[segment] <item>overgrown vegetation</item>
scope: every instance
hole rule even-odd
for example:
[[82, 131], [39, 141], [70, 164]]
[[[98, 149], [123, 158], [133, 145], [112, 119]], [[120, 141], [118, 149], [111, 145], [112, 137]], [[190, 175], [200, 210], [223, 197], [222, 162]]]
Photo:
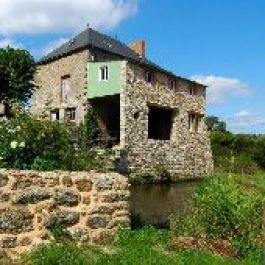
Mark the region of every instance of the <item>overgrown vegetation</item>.
[[257, 135], [247, 135], [233, 134], [229, 132], [213, 131], [215, 132], [211, 132], [211, 141], [214, 161], [215, 167], [216, 172], [221, 173], [228, 173], [249, 174], [253, 174], [257, 172], [262, 169], [265, 169], [265, 137]]
[[23, 258], [23, 265], [72, 265], [126, 265], [140, 265], [144, 264], [149, 265], [157, 264], [162, 265], [188, 265], [192, 264], [205, 265], [237, 265], [235, 264], [252, 265], [258, 264], [258, 256], [253, 256], [239, 262], [238, 260], [229, 258], [215, 256], [207, 251], [196, 251], [179, 249], [174, 242], [174, 234], [169, 231], [155, 229], [151, 227], [147, 227], [140, 230], [133, 231], [125, 230], [121, 231], [117, 239], [112, 246], [97, 246], [85, 245], [77, 246], [74, 242], [69, 242], [65, 244], [57, 243], [53, 243], [49, 245], [41, 246], [27, 256]]
[[225, 239], [232, 243], [238, 257], [246, 257], [257, 252], [261, 253], [262, 239], [262, 219], [264, 195], [264, 190], [255, 187], [248, 182], [237, 177], [228, 177], [222, 176], [209, 179], [196, 191], [192, 199], [190, 207], [184, 212], [183, 216], [172, 218], [172, 227], [177, 235], [191, 236], [196, 237], [203, 237], [211, 239]]
[[73, 127], [63, 123], [47, 121], [42, 121], [31, 118], [27, 113], [19, 113], [9, 120], [0, 122], [0, 166], [5, 168], [24, 169], [49, 170], [96, 170], [103, 171], [108, 170], [106, 161], [111, 154], [111, 152], [105, 149], [100, 152], [86, 144], [86, 127], [82, 127], [73, 129]]

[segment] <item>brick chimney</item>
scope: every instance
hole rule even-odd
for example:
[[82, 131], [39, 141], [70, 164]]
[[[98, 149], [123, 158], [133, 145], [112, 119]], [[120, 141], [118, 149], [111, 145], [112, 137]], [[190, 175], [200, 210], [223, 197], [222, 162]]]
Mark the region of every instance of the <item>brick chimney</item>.
[[136, 52], [139, 56], [144, 57], [145, 57], [146, 47], [146, 42], [144, 40], [140, 40], [138, 41], [133, 42], [135, 43], [129, 44], [129, 47]]

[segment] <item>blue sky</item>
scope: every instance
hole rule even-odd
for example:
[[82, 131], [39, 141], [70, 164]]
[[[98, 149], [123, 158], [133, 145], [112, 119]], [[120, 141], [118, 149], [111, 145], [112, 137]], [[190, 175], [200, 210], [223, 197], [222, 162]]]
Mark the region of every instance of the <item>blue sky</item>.
[[125, 43], [129, 43], [137, 39], [145, 39], [147, 43], [147, 53], [149, 57], [161, 65], [177, 74], [194, 79], [209, 85], [207, 111], [209, 115], [215, 115], [226, 121], [229, 129], [235, 132], [254, 133], [265, 133], [265, 0], [259, 0], [163, 0], [74, 0], [0, 0], [1, 5], [0, 16], [0, 46], [11, 45], [28, 49], [37, 58], [71, 37], [84, 28], [88, 22], [95, 28], [108, 34], [115, 35]]

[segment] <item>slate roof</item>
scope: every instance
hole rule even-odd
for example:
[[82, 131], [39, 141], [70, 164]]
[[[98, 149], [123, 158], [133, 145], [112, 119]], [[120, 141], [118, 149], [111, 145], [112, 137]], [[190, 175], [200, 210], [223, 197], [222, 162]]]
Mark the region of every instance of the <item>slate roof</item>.
[[91, 47], [99, 49], [122, 57], [126, 59], [165, 73], [170, 75], [176, 77], [180, 78], [186, 81], [197, 84], [199, 83], [175, 75], [174, 73], [164, 69], [151, 61], [144, 57], [141, 57], [134, 51], [125, 44], [118, 40], [96, 31], [91, 28], [88, 28], [82, 32], [78, 35], [39, 60], [37, 64], [44, 64], [57, 59], [86, 48]]

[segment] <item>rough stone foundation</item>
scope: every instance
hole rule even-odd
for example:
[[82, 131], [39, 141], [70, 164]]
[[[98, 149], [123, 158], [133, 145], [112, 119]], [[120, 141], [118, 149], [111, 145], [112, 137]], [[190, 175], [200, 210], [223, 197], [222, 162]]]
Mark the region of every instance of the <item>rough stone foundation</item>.
[[0, 247], [7, 252], [15, 255], [22, 252], [32, 250], [32, 248], [42, 243], [48, 242], [51, 238], [51, 234], [48, 230], [57, 225], [62, 225], [67, 228], [71, 237], [78, 241], [85, 242], [102, 243], [112, 239], [116, 232], [119, 225], [124, 225], [129, 226], [130, 222], [129, 215], [129, 185], [126, 178], [114, 173], [108, 174], [102, 174], [91, 172], [61, 172], [11, 171], [4, 170], [0, 170]]

